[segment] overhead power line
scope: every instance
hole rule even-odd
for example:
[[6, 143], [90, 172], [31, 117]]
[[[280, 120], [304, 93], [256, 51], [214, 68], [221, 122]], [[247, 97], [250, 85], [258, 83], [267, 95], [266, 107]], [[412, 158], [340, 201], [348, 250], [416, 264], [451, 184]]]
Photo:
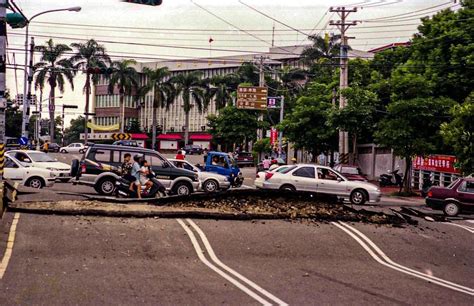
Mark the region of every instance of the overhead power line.
[[447, 5], [452, 4], [452, 1], [449, 1], [442, 4], [428, 7], [426, 8], [413, 11], [412, 11], [408, 13], [404, 13], [393, 15], [382, 17], [377, 18], [365, 19], [365, 21], [372, 20], [379, 20], [388, 19], [401, 16], [405, 16], [410, 15], [415, 13], [424, 11], [432, 9], [441, 7]]

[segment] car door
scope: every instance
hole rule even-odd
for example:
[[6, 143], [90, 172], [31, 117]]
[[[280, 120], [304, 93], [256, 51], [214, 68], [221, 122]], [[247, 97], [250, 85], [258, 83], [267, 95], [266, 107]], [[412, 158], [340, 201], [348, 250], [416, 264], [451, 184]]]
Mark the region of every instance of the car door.
[[317, 167], [318, 181], [318, 191], [321, 193], [335, 195], [344, 195], [346, 192], [346, 181], [336, 172], [331, 169], [322, 167]]
[[148, 153], [149, 154], [146, 154], [144, 158], [146, 159], [149, 164], [152, 170], [155, 174], [160, 183], [164, 185], [165, 188], [170, 188], [173, 180], [174, 178], [172, 177], [171, 168], [167, 161], [164, 160], [164, 159], [157, 155]]
[[293, 184], [298, 191], [309, 191], [316, 192], [317, 185], [317, 181], [315, 175], [315, 168], [311, 166], [302, 166], [292, 172], [291, 176], [291, 180]]
[[474, 182], [468, 181], [463, 181], [465, 182], [461, 183], [457, 190], [459, 200], [463, 205], [470, 206], [469, 209], [473, 209], [474, 207]]
[[10, 158], [6, 156], [4, 167], [4, 177], [11, 180], [18, 181], [22, 181], [25, 173], [25, 167], [20, 166]]

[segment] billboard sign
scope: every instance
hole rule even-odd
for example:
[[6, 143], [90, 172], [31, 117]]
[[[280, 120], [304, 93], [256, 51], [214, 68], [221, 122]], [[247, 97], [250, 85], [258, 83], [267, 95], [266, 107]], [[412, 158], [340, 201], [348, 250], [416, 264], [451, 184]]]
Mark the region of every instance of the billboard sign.
[[239, 109], [262, 110], [267, 110], [267, 102], [268, 90], [266, 87], [246, 86], [239, 86], [237, 92], [237, 101], [236, 105]]
[[433, 171], [438, 172], [449, 173], [460, 174], [459, 168], [455, 168], [455, 164], [458, 162], [455, 156], [445, 155], [431, 155], [426, 157], [417, 156], [413, 161], [413, 169], [418, 170]]

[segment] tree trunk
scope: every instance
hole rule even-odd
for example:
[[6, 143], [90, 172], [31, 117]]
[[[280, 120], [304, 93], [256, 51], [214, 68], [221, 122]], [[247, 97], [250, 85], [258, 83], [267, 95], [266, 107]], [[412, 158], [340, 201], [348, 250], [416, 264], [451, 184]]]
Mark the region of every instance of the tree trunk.
[[185, 139], [185, 145], [189, 144], [189, 111], [185, 113], [185, 135], [184, 133]]
[[124, 92], [123, 94], [121, 91], [119, 100], [120, 108], [120, 116], [119, 120], [120, 130], [121, 133], [124, 133], [125, 120], [124, 97]]
[[157, 122], [156, 117], [157, 109], [156, 104], [158, 104], [154, 102], [153, 104], [152, 115], [152, 149], [155, 150], [156, 150], [156, 130]]
[[352, 138], [353, 143], [352, 154], [351, 160], [351, 164], [354, 165], [356, 161], [357, 142], [357, 134], [353, 134], [353, 140]]
[[51, 86], [51, 89], [49, 98], [49, 102], [50, 108], [49, 106], [50, 125], [50, 141], [51, 143], [55, 142], [55, 86]]
[[[404, 177], [403, 180], [404, 192], [406, 193], [410, 193], [411, 191], [411, 182], [409, 172], [410, 172], [411, 164], [411, 158], [412, 157], [408, 156], [406, 157], [405, 158], [406, 164]], [[402, 188], [403, 187], [400, 187], [400, 192]]]
[[88, 126], [87, 128], [89, 117], [89, 110], [90, 90], [90, 74], [88, 73], [86, 73], [86, 85], [85, 83], [86, 89], [86, 94], [85, 113], [84, 132], [84, 143], [85, 145], [88, 141]]

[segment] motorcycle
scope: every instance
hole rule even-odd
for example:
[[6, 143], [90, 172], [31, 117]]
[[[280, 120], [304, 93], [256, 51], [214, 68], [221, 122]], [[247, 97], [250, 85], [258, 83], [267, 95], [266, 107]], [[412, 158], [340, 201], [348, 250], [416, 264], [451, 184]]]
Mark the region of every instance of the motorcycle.
[[[145, 186], [140, 185], [139, 187], [141, 192], [141, 197], [149, 199], [152, 198], [160, 198], [166, 196], [166, 188], [155, 178], [149, 178], [153, 183], [152, 187], [148, 190], [146, 190]], [[130, 187], [131, 182], [123, 177], [116, 181], [115, 188], [115, 195], [118, 197], [133, 198], [137, 198], [137, 191], [135, 190], [136, 186], [132, 192], [129, 187]]]
[[387, 172], [389, 173], [385, 174], [382, 174], [379, 179], [379, 183], [380, 187], [391, 186], [397, 186], [402, 187], [402, 176], [398, 173], [399, 169], [397, 169], [392, 171], [388, 170]]
[[425, 177], [423, 180], [421, 191], [421, 195], [423, 198], [427, 196], [429, 190], [433, 185], [432, 179], [429, 177]]

